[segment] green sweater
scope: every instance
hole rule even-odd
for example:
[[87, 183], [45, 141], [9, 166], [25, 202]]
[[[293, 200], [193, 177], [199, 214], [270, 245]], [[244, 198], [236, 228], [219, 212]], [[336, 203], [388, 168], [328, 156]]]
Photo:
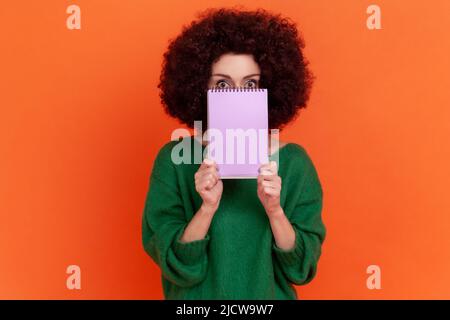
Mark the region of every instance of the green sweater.
[[[202, 203], [202, 199], [195, 189], [194, 175], [201, 164], [195, 164], [192, 157], [191, 164], [174, 164], [171, 160], [172, 148], [180, 141], [170, 141], [161, 148], [154, 161], [142, 221], [142, 239], [145, 250], [161, 269], [164, 294], [166, 299], [299, 299], [292, 284], [302, 285], [311, 281], [315, 276], [323, 242], [325, 238], [326, 230], [321, 218], [323, 191], [315, 168], [305, 149], [296, 143], [288, 143], [271, 156], [269, 160], [275, 160], [278, 153], [278, 174], [282, 179], [281, 204], [287, 217], [292, 224], [296, 233], [296, 243], [293, 249], [287, 251], [277, 248], [266, 213], [257, 195], [256, 179], [223, 179], [224, 188], [219, 207], [214, 216], [207, 235], [204, 239], [183, 243], [179, 241], [187, 225]], [[196, 143], [203, 151], [205, 147], [192, 137], [185, 138], [184, 142], [190, 142], [192, 155]]]

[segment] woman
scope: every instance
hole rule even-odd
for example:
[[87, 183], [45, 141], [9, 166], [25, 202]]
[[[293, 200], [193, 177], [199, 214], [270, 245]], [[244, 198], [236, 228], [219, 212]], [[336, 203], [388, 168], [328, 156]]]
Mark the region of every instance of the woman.
[[[277, 151], [271, 146], [270, 163], [261, 166], [258, 179], [220, 180], [215, 162], [205, 158], [201, 164], [174, 164], [171, 160], [171, 150], [179, 141], [170, 141], [161, 148], [154, 162], [143, 218], [142, 231], [144, 248], [161, 269], [165, 299], [299, 299], [293, 284], [301, 285], [310, 282], [315, 276], [326, 230], [321, 218], [323, 191], [314, 165], [303, 147], [295, 143], [281, 142]], [[234, 9], [207, 10], [171, 42], [165, 55], [160, 84], [162, 102], [167, 113], [192, 128], [195, 120], [206, 122], [206, 89], [210, 87], [228, 88], [233, 87], [267, 88], [269, 95], [269, 127], [280, 129], [295, 118], [301, 108], [306, 107], [313, 78], [301, 51], [304, 45], [294, 23], [287, 19], [263, 10], [241, 11]], [[199, 143], [195, 138], [187, 137], [194, 143]]]

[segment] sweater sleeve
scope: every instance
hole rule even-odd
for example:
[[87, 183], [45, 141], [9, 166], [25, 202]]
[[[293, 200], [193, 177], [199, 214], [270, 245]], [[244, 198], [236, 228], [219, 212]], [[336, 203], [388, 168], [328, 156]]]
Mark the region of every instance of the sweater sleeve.
[[164, 278], [181, 287], [191, 287], [199, 283], [205, 278], [207, 269], [207, 248], [210, 239], [208, 235], [203, 239], [185, 243], [179, 241], [188, 223], [185, 217], [183, 202], [178, 188], [176, 172], [166, 144], [158, 154], [155, 160], [150, 180], [150, 184], [145, 204], [142, 222], [142, 239], [144, 248], [147, 253], [161, 269]]
[[274, 241], [273, 250], [281, 269], [289, 281], [295, 284], [300, 285], [309, 283], [314, 277], [316, 273], [318, 261], [321, 254], [321, 247], [326, 235], [326, 229], [322, 221], [321, 214], [322, 208], [323, 192], [316, 169], [308, 156], [306, 163], [306, 171], [299, 195], [292, 214], [289, 219], [294, 229], [296, 237], [294, 249], [288, 250], [284, 250], [278, 247]]

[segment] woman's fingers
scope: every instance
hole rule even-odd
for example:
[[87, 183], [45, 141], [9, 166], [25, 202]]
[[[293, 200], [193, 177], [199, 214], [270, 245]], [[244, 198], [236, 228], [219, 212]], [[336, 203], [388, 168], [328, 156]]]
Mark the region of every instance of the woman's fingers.
[[261, 182], [261, 186], [263, 187], [274, 188], [278, 188], [280, 187], [280, 183], [279, 185], [278, 181], [273, 180], [271, 181], [264, 180]]
[[276, 161], [271, 161], [268, 163], [264, 164], [260, 166], [259, 171], [260, 175], [277, 175], [278, 171], [278, 169]]
[[217, 164], [212, 160], [205, 158], [201, 164], [198, 170], [195, 175], [195, 179], [199, 178], [205, 174], [214, 172], [218, 170], [217, 168]]
[[196, 174], [195, 181], [196, 187], [197, 185], [198, 190], [204, 190], [204, 189], [208, 190], [214, 187], [219, 180], [219, 178], [218, 171], [214, 168], [208, 168], [204, 170], [202, 171], [204, 172], [198, 172], [198, 174]]
[[263, 189], [279, 189], [281, 185], [281, 178], [278, 174], [278, 169], [276, 161], [271, 161], [268, 163], [264, 164], [260, 166], [258, 178], [258, 186], [260, 186], [262, 190]]
[[217, 167], [217, 165], [215, 161], [211, 159], [205, 158], [202, 162], [200, 166], [199, 170], [204, 170], [202, 169], [213, 167]]
[[198, 170], [194, 176], [195, 180], [196, 190], [199, 192], [212, 189], [216, 185], [220, 178], [219, 177], [217, 165], [212, 159], [205, 158], [201, 164]]
[[199, 191], [200, 190], [209, 190], [211, 189], [217, 184], [218, 180], [219, 180], [217, 175], [211, 174], [206, 174], [208, 175], [204, 175], [202, 179], [200, 179], [197, 183]]
[[264, 193], [271, 196], [275, 196], [275, 197], [280, 195], [280, 191], [277, 189], [265, 187], [263, 189]]
[[278, 183], [281, 184], [281, 177], [277, 175], [259, 175], [257, 179], [258, 179], [258, 183], [261, 183], [263, 181], [273, 181]]
[[207, 168], [201, 171], [198, 171], [195, 175], [195, 180], [196, 182], [200, 181], [205, 178], [205, 176], [211, 175], [213, 176], [217, 176], [218, 178], [218, 172], [216, 168]]
[[276, 197], [280, 195], [281, 189], [281, 179], [282, 178], [277, 175], [259, 175], [257, 179], [258, 188], [259, 192], [263, 193], [270, 196]]

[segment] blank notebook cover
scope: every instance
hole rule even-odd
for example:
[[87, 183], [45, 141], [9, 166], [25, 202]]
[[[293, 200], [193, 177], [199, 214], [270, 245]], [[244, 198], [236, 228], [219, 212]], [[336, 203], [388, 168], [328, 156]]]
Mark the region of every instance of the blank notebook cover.
[[[260, 165], [268, 162], [268, 106], [267, 89], [247, 88], [233, 88], [221, 89], [215, 88], [207, 90], [207, 101], [208, 133], [209, 145], [207, 154], [208, 158], [215, 160], [218, 166], [220, 177], [225, 179], [252, 178], [257, 178]], [[217, 132], [222, 138], [222, 143], [216, 138]], [[214, 129], [215, 133], [211, 133], [209, 129]]]

